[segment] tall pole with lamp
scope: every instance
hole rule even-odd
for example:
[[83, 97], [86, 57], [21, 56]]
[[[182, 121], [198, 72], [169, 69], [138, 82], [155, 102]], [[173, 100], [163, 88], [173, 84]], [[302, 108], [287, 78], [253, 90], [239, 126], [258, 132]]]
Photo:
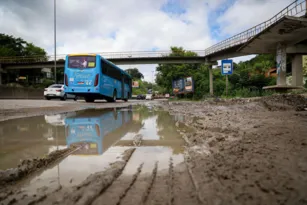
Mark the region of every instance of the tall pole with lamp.
[[[57, 83], [56, 68], [57, 64], [56, 59], [56, 0], [54, 0], [54, 69], [55, 77], [54, 75], [55, 83], [55, 84]], [[60, 185], [60, 174], [59, 165], [57, 165], [58, 181], [59, 187]], [[56, 129], [55, 133], [56, 137], [56, 141], [57, 151], [59, 147], [58, 146], [58, 141], [57, 130], [57, 126], [56, 124]]]
[[56, 60], [56, 0], [54, 0], [54, 69], [55, 77], [54, 75], [55, 83], [55, 84], [57, 83], [56, 68], [57, 65]]
[[154, 83], [154, 71], [152, 71], [152, 94], [154, 95], [153, 85]]

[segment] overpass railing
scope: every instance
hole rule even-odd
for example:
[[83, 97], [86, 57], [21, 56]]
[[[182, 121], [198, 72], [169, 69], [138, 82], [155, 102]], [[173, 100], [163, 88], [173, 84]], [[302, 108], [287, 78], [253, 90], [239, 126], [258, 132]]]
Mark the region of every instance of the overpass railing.
[[[226, 49], [245, 43], [252, 38], [285, 16], [301, 16], [307, 14], [307, 0], [296, 0], [270, 19], [247, 30], [218, 43], [210, 47], [205, 50], [187, 50], [198, 54], [198, 56], [202, 56], [204, 57], [220, 51]], [[171, 51], [139, 51], [137, 52], [110, 52], [98, 53], [108, 59], [131, 58], [139, 58], [172, 57], [176, 57], [176, 55], [170, 57]], [[17, 56], [15, 57], [0, 57], [0, 63], [27, 63], [40, 62], [53, 61], [55, 56], [33, 56], [29, 57], [21, 56]], [[56, 58], [57, 61], [64, 60], [66, 55], [57, 55]]]
[[[170, 51], [137, 51], [133, 52], [112, 52], [94, 53], [100, 55], [108, 59], [118, 59], [137, 58], [159, 58], [178, 57], [182, 58], [182, 56], [178, 55], [178, 56]], [[33, 56], [29, 57], [23, 56], [17, 56], [15, 57], [0, 57], [0, 63], [29, 63], [54, 61], [54, 56]], [[204, 56], [205, 54], [204, 50], [187, 50], [185, 51], [197, 53], [198, 56]], [[56, 61], [61, 61], [65, 60], [66, 54], [61, 54], [56, 56]], [[172, 54], [174, 55], [169, 55]]]
[[218, 43], [210, 47], [205, 50], [205, 56], [215, 53], [219, 51], [239, 45], [245, 43], [252, 38], [285, 16], [293, 16], [297, 17], [306, 14], [307, 10], [307, 0], [296, 0], [277, 14], [270, 19], [247, 30], [229, 38]]

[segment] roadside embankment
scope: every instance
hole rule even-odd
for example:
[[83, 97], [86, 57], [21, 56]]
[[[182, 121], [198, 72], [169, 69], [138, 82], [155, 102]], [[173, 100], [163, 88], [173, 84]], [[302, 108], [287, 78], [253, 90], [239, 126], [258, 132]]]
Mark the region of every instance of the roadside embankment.
[[186, 139], [188, 146], [186, 150], [186, 160], [191, 168], [201, 200], [209, 204], [303, 204], [307, 202], [307, 118], [307, 99], [301, 96], [291, 95], [278, 95], [256, 99], [237, 99], [200, 102], [163, 102], [163, 107], [175, 116], [179, 114], [185, 116], [183, 122], [193, 128], [195, 132], [182, 135]]

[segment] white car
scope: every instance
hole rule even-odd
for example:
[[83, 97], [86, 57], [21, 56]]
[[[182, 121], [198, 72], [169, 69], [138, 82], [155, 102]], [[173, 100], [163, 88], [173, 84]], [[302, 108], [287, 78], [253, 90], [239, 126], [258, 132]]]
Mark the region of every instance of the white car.
[[64, 101], [69, 98], [72, 99], [77, 100], [77, 96], [69, 94], [66, 94], [64, 90], [64, 85], [60, 84], [55, 84], [51, 85], [47, 88], [45, 88], [44, 93], [44, 95], [45, 99], [49, 100], [53, 98], [59, 98]]
[[153, 95], [151, 94], [146, 94], [146, 100], [153, 100]]

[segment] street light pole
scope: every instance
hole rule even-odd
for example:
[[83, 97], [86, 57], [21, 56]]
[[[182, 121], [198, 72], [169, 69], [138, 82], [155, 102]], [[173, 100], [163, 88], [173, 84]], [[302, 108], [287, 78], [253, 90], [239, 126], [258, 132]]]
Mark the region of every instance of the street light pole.
[[154, 94], [153, 86], [154, 82], [154, 71], [152, 71], [152, 93]]
[[57, 64], [56, 63], [56, 0], [54, 0], [54, 69], [55, 77], [54, 75], [55, 80], [55, 84], [57, 83], [56, 68]]

